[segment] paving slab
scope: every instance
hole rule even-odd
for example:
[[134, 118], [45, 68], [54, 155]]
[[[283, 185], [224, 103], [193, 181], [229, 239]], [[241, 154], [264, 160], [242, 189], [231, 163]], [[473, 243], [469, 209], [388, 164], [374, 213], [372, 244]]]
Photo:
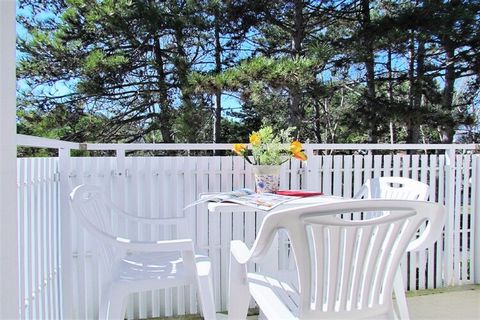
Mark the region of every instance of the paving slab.
[[464, 291], [457, 291], [438, 293], [411, 297], [406, 298], [409, 309], [411, 320], [432, 319], [458, 319], [456, 320], [465, 319], [480, 319], [480, 290], [468, 290]]

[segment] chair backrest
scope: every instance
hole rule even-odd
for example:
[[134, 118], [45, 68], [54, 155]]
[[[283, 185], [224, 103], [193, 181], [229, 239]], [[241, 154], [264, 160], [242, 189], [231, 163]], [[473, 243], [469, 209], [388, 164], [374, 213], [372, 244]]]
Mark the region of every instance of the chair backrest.
[[[185, 217], [156, 219], [145, 218], [130, 214], [121, 209], [108, 199], [107, 199], [101, 187], [91, 185], [80, 185], [73, 190], [70, 195], [73, 212], [75, 213], [78, 221], [98, 242], [97, 248], [102, 268], [108, 273], [112, 265], [117, 259], [122, 258], [127, 254], [126, 250], [116, 245], [116, 239], [120, 239], [127, 242], [140, 239], [129, 239], [127, 234], [120, 234], [114, 224], [131, 224], [138, 228], [142, 225], [142, 229], [147, 228], [151, 231], [154, 230], [162, 234], [154, 239], [157, 243], [160, 240], [169, 240], [183, 238], [187, 232]], [[123, 228], [124, 229], [131, 229], [131, 227]]]
[[412, 179], [401, 177], [379, 177], [367, 180], [360, 190], [353, 198], [375, 199], [377, 198], [388, 199], [422, 200], [428, 200], [429, 194], [429, 186], [426, 184]]
[[111, 214], [111, 210], [105, 201], [103, 192], [100, 187], [89, 185], [80, 185], [73, 190], [70, 195], [73, 210], [82, 226], [94, 235], [101, 237], [103, 234], [114, 235], [109, 215]]
[[75, 214], [78, 222], [89, 232], [90, 236], [93, 236], [97, 242], [96, 248], [99, 252], [100, 263], [103, 270], [108, 273], [112, 264], [116, 257], [124, 254], [124, 252], [120, 252], [115, 248], [109, 245], [109, 239], [114, 238], [117, 236], [113, 230], [111, 216], [115, 210], [106, 200], [103, 192], [101, 188], [93, 185], [80, 185], [71, 192], [70, 197], [73, 211]]
[[[393, 200], [373, 199], [375, 200], [356, 200], [288, 210], [269, 214], [264, 220], [252, 250], [252, 258], [257, 261], [264, 255], [277, 229], [286, 229], [289, 236], [297, 267], [299, 290], [299, 312], [298, 317], [307, 318], [367, 317], [385, 313], [391, 308], [391, 295], [394, 276], [402, 255], [406, 250], [423, 248], [436, 240], [441, 232], [445, 217], [445, 208], [439, 204], [421, 201]], [[385, 215], [370, 220], [341, 220], [340, 214], [362, 211], [376, 211], [389, 212]], [[420, 237], [411, 242], [419, 226], [428, 220], [428, 224]]]

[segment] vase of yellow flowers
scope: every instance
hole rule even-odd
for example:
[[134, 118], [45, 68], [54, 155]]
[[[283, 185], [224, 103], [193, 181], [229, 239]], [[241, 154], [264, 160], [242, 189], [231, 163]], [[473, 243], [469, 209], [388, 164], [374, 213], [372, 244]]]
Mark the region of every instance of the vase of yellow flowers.
[[281, 165], [254, 165], [252, 169], [255, 177], [255, 189], [257, 193], [274, 193], [279, 190]]
[[249, 164], [253, 165], [253, 172], [255, 176], [256, 192], [261, 193], [266, 192], [273, 193], [279, 190], [281, 165], [292, 157], [302, 160], [306, 160], [307, 158], [302, 148], [302, 144], [298, 141], [291, 138], [291, 134], [295, 128], [290, 127], [280, 131], [277, 135], [273, 133], [273, 128], [270, 126], [266, 126], [252, 133], [249, 138], [250, 142], [249, 146], [245, 144], [235, 144], [233, 148], [234, 152], [244, 157]]

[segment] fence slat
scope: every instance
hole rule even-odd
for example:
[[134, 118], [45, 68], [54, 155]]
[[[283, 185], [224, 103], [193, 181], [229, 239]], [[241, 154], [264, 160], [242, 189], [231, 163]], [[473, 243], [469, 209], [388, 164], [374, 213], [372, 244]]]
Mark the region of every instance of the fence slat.
[[349, 155], [345, 155], [347, 156], [343, 156], [343, 162], [344, 166], [343, 171], [343, 191], [342, 196], [346, 198], [352, 198], [354, 194], [353, 192], [352, 175], [352, 171], [353, 157]]
[[[185, 187], [184, 206], [188, 205], [196, 200], [198, 196], [195, 179], [196, 177], [195, 173], [196, 169], [196, 159], [191, 157], [187, 157], [184, 164], [185, 168], [184, 181]], [[195, 240], [197, 237], [196, 233], [197, 217], [197, 212], [198, 208], [197, 206], [191, 207], [184, 211], [185, 216], [186, 215], [188, 223], [186, 235], [190, 238], [194, 240], [195, 244], [194, 242], [196, 252], [200, 252], [198, 245]], [[197, 312], [197, 307], [196, 290], [193, 290], [193, 288], [189, 288], [188, 297], [188, 304], [186, 310], [189, 314], [193, 314]]]
[[[161, 158], [156, 157], [151, 159], [152, 177], [152, 181], [150, 184], [152, 192], [154, 192], [157, 194], [163, 194], [163, 188], [164, 174], [162, 171], [161, 162]], [[162, 295], [163, 291], [159, 290], [154, 290], [152, 293], [152, 309], [151, 313], [153, 317], [160, 317], [165, 314], [165, 308], [163, 302]], [[151, 196], [149, 200], [152, 214], [153, 216], [158, 218], [163, 217], [164, 212], [163, 207], [164, 197]], [[150, 226], [152, 240], [161, 238], [161, 226]]]
[[384, 155], [383, 160], [383, 175], [387, 177], [390, 176], [392, 176], [392, 162], [393, 158], [392, 155]]
[[[209, 237], [209, 246], [210, 248], [209, 253], [213, 266], [213, 273], [215, 281], [214, 283], [215, 297], [215, 301], [221, 305], [221, 289], [220, 272], [219, 267], [221, 263], [220, 252], [220, 218], [219, 214], [214, 213], [209, 215], [208, 227]], [[208, 173], [209, 183], [209, 192], [221, 192], [221, 185], [220, 174], [221, 166], [220, 157], [209, 157], [209, 169]]]
[[335, 155], [334, 157], [333, 155], [333, 195], [338, 196], [342, 196], [343, 174], [344, 165], [343, 162], [343, 156], [339, 155]]
[[323, 191], [322, 188], [320, 176], [320, 171], [321, 161], [322, 157], [317, 155], [313, 155], [313, 152], [312, 152], [306, 165], [306, 173], [305, 177], [306, 181], [306, 189], [312, 191]]
[[474, 169], [472, 173], [472, 192], [471, 213], [472, 217], [471, 228], [472, 228], [471, 235], [471, 242], [473, 257], [471, 260], [471, 269], [473, 272], [473, 280], [476, 284], [480, 283], [480, 195], [480, 155], [477, 154], [472, 161], [472, 165]]
[[[435, 256], [435, 251], [438, 244], [437, 240], [428, 250], [428, 255], [427, 259], [428, 263], [427, 274], [428, 272], [427, 281], [427, 288], [436, 288], [435, 281], [435, 265], [438, 261]], [[425, 164], [429, 167], [425, 170], [428, 170], [428, 183], [430, 187], [429, 192], [429, 200], [435, 203], [436, 175], [436, 157], [437, 156], [433, 155], [428, 156], [427, 164]]]
[[322, 190], [325, 195], [332, 195], [332, 165], [333, 157], [329, 155], [323, 157], [322, 166], [322, 173], [323, 177], [322, 186]]
[[[444, 229], [443, 239], [438, 242], [437, 251], [437, 263], [442, 267], [438, 268], [443, 272], [439, 272], [437, 272], [437, 286], [442, 286], [446, 284], [446, 273], [444, 276], [443, 271], [446, 272], [447, 264], [447, 260], [443, 252], [445, 252], [447, 247], [446, 243], [447, 241], [447, 236], [446, 234], [447, 230], [447, 226], [445, 226]], [[439, 156], [438, 161], [438, 183], [437, 202], [441, 203], [446, 205], [445, 194], [446, 189], [445, 185], [446, 173], [445, 160], [445, 156]], [[450, 214], [449, 210], [448, 212], [449, 216]]]
[[354, 175], [354, 196], [359, 190], [364, 183], [363, 174], [363, 156], [358, 155], [354, 155], [353, 157], [354, 163], [354, 167], [353, 171]]
[[28, 232], [27, 228], [28, 220], [27, 212], [25, 206], [25, 201], [27, 198], [26, 191], [27, 185], [25, 167], [26, 159], [17, 159], [17, 191], [19, 230], [19, 251], [20, 249], [19, 259], [20, 271], [19, 269], [20, 281], [20, 319], [29, 319], [29, 313], [28, 280], [27, 276], [28, 272], [27, 266], [28, 264], [28, 254], [27, 250], [28, 242]]
[[463, 165], [463, 157], [457, 154], [455, 162], [455, 187], [454, 208], [454, 212], [453, 239], [454, 243], [453, 248], [453, 259], [454, 263], [453, 268], [454, 274], [454, 283], [458, 281], [462, 284], [464, 283], [461, 272], [461, 256], [460, 252], [461, 236], [460, 222], [461, 216], [461, 207], [460, 203], [461, 197], [461, 192], [462, 172], [459, 168]]
[[383, 155], [374, 155], [373, 158], [373, 177], [380, 177], [384, 175], [382, 175], [383, 167]]
[[[219, 214], [220, 222], [220, 243], [219, 243], [221, 252], [220, 254], [221, 258], [220, 265], [216, 267], [220, 272], [220, 283], [221, 293], [220, 291], [221, 303], [220, 307], [222, 311], [227, 309], [227, 296], [228, 276], [229, 254], [229, 244], [232, 239], [232, 217], [233, 213], [229, 212]], [[233, 165], [231, 157], [221, 157], [221, 171], [226, 173], [221, 175], [221, 187], [222, 191], [229, 191], [233, 190]]]
[[[427, 270], [426, 269], [428, 263], [428, 259], [427, 250], [422, 251], [418, 252], [418, 279], [417, 281], [418, 285], [418, 289], [426, 289], [426, 283], [428, 275], [426, 274]], [[428, 155], [421, 155], [419, 161], [420, 159], [419, 168], [419, 178], [418, 180], [427, 184], [428, 184], [427, 178], [428, 170]], [[424, 231], [426, 226], [424, 222], [419, 228], [420, 232]]]
[[462, 156], [463, 166], [461, 166], [461, 174], [463, 177], [460, 188], [461, 188], [461, 192], [462, 198], [460, 199], [461, 203], [460, 232], [460, 242], [459, 244], [461, 252], [461, 278], [464, 283], [471, 283], [471, 279], [468, 264], [470, 259], [469, 252], [468, 248], [469, 248], [468, 238], [469, 238], [469, 194], [470, 190], [469, 185], [469, 181], [471, 178], [470, 172], [471, 166], [470, 167], [471, 156]]
[[[302, 188], [301, 183], [301, 178], [302, 180], [300, 161], [292, 159], [292, 160], [286, 164], [290, 164], [290, 169], [286, 171], [286, 175], [288, 178], [287, 182], [288, 181], [290, 181], [289, 185], [284, 186], [283, 185], [281, 189], [285, 189], [298, 190]], [[285, 179], [280, 180], [285, 182]], [[282, 167], [285, 168], [285, 166]]]

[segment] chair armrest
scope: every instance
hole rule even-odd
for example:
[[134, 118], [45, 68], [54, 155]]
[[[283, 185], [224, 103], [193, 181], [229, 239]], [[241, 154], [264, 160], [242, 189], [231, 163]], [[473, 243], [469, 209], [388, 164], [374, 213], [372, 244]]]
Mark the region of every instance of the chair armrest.
[[231, 244], [230, 249], [231, 255], [235, 260], [237, 263], [242, 264], [246, 264], [249, 260], [251, 256], [250, 250], [247, 247], [242, 241], [238, 240], [233, 240], [235, 241], [231, 241]]
[[156, 241], [135, 241], [116, 237], [114, 246], [127, 250], [139, 252], [161, 252], [184, 251], [192, 251], [192, 253], [194, 249], [192, 239], [187, 239]]
[[366, 186], [364, 184], [357, 192], [353, 197], [353, 199], [362, 199], [368, 196], [368, 190]]
[[[98, 226], [90, 223], [88, 221], [84, 221], [84, 227], [95, 237], [100, 241], [106, 242], [109, 245], [121, 249], [134, 251], [155, 252], [190, 251], [194, 251], [193, 241], [190, 239], [163, 240], [159, 241], [139, 241], [113, 236], [99, 228]], [[86, 219], [83, 216], [79, 215], [80, 222]]]
[[173, 225], [186, 222], [185, 221], [185, 217], [171, 218], [152, 218], [136, 216], [130, 215], [122, 211], [119, 214], [129, 220], [134, 221], [138, 223], [148, 224], [163, 225]]
[[441, 234], [444, 226], [447, 214], [446, 213], [446, 207], [442, 205], [434, 203], [429, 203], [431, 207], [430, 211], [431, 210], [435, 210], [436, 212], [430, 220], [428, 224], [419, 237], [410, 242], [406, 250], [408, 252], [421, 251], [426, 249], [432, 245], [435, 241], [439, 240]]
[[185, 223], [185, 216], [176, 217], [170, 218], [158, 218], [144, 217], [136, 215], [131, 214], [119, 207], [114, 203], [108, 199], [103, 200], [115, 209], [119, 216], [121, 216], [129, 220], [134, 221], [138, 223], [148, 224], [165, 225], [172, 225], [181, 223]]

